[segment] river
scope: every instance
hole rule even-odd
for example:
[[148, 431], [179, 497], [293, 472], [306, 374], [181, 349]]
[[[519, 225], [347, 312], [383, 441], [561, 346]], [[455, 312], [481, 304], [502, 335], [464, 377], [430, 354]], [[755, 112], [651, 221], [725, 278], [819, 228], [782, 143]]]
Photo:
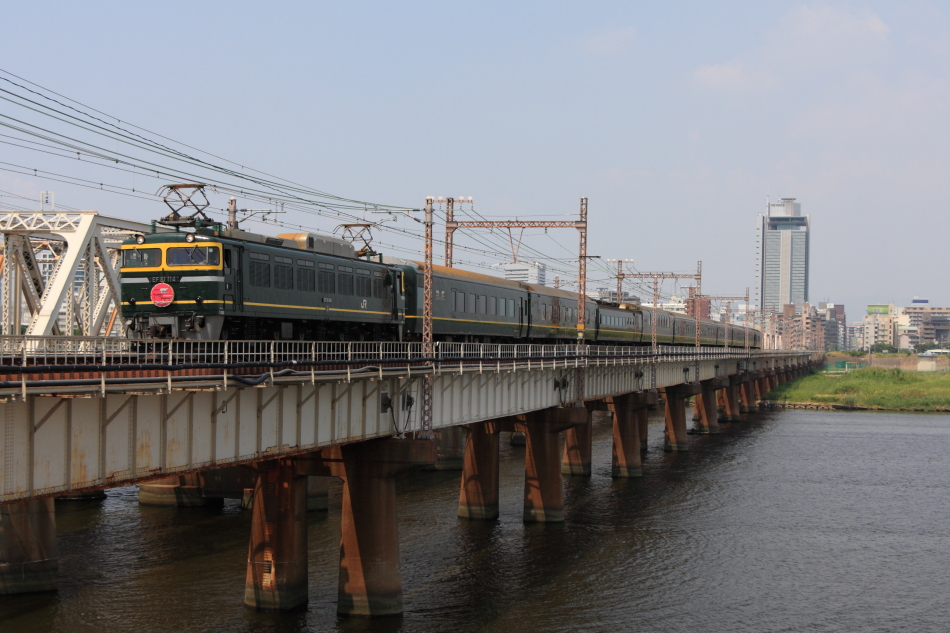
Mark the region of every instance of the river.
[[502, 445], [501, 520], [492, 523], [456, 519], [459, 473], [418, 472], [400, 478], [397, 495], [406, 613], [400, 617], [371, 620], [336, 618], [340, 488], [331, 489], [331, 512], [310, 514], [310, 602], [307, 610], [288, 614], [256, 613], [242, 604], [250, 516], [229, 500], [223, 510], [139, 507], [135, 487], [112, 490], [105, 501], [57, 503], [61, 585], [58, 594], [0, 597], [0, 632], [135, 632], [140, 633], [188, 631], [252, 632], [333, 631], [695, 631], [710, 632], [763, 631], [949, 631], [950, 623], [950, 416], [845, 412], [789, 411], [756, 414], [746, 423], [723, 425], [721, 436], [691, 437], [689, 453], [665, 454], [662, 450], [662, 418], [653, 417], [642, 479], [610, 479], [610, 427], [595, 428], [592, 478], [565, 478], [566, 522], [554, 525], [522, 524], [523, 448]]

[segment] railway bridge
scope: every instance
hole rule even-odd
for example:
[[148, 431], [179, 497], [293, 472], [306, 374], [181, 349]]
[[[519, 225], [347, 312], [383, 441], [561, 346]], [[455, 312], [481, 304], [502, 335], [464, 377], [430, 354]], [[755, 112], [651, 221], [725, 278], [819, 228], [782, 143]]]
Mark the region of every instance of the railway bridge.
[[[738, 421], [772, 386], [807, 372], [820, 361], [820, 353], [685, 347], [650, 348], [595, 346], [436, 343], [427, 356], [419, 343], [341, 343], [286, 341], [134, 341], [116, 337], [20, 336], [0, 338], [0, 594], [56, 589], [57, 562], [53, 498], [132, 484], [158, 485], [176, 491], [175, 479], [239, 466], [252, 476], [252, 517], [244, 603], [259, 609], [291, 609], [307, 602], [307, 485], [311, 476], [338, 477], [344, 481], [338, 612], [343, 615], [383, 615], [403, 612], [394, 477], [412, 468], [434, 464], [464, 444], [458, 515], [476, 521], [499, 517], [499, 432], [523, 432], [526, 441], [524, 522], [563, 522], [562, 475], [590, 476], [592, 415], [609, 415], [613, 425], [612, 476], [639, 477], [641, 452], [646, 446], [646, 409], [662, 400], [666, 418], [664, 444], [667, 451], [688, 451], [686, 400], [695, 395], [695, 431], [716, 434], [720, 420]], [[423, 432], [420, 403], [425, 382], [431, 382], [433, 439]], [[583, 381], [583, 407], [576, 398], [578, 381]]]

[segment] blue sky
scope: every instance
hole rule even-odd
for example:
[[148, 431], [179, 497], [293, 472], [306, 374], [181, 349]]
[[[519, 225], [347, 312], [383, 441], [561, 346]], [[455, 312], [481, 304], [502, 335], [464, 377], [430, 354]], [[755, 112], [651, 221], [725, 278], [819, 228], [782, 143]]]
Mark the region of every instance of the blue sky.
[[[590, 252], [606, 258], [632, 258], [639, 270], [691, 270], [703, 259], [705, 292], [736, 295], [753, 284], [755, 215], [764, 209], [766, 195], [796, 197], [813, 217], [811, 300], [843, 302], [854, 321], [868, 302], [908, 303], [915, 294], [948, 306], [950, 293], [944, 274], [947, 202], [942, 189], [950, 163], [948, 128], [950, 45], [946, 4], [910, 1], [898, 3], [525, 3], [77, 3], [19, 3], [5, 8], [0, 67], [134, 124], [250, 166], [342, 196], [388, 204], [420, 206], [426, 195], [473, 195], [479, 214], [497, 216], [576, 213], [580, 196], [590, 198]], [[0, 189], [31, 197], [53, 188], [58, 203], [146, 220], [163, 213], [160, 205], [0, 171]], [[73, 174], [87, 167], [0, 144], [0, 160]], [[566, 230], [529, 234], [525, 243], [553, 257], [567, 258], [575, 251], [576, 234]], [[338, 222], [288, 214], [287, 218], [329, 232]], [[505, 256], [468, 252], [464, 259], [489, 265]], [[594, 270], [593, 285], [609, 285], [606, 273]], [[400, 237], [378, 239], [418, 248]]]

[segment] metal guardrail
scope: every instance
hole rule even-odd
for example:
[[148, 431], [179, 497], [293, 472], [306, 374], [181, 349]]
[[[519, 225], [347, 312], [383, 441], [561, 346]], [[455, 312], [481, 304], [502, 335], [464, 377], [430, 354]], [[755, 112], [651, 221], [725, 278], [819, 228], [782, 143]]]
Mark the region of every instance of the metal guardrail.
[[455, 343], [438, 342], [434, 346], [434, 358], [425, 358], [421, 343], [396, 342], [248, 341], [243, 340], [201, 341], [138, 340], [110, 337], [64, 337], [0, 336], [0, 372], [9, 373], [15, 368], [46, 366], [154, 366], [272, 366], [286, 364], [318, 365], [421, 364], [432, 361], [435, 365], [480, 362], [504, 362], [530, 360], [573, 360], [585, 366], [596, 366], [619, 362], [684, 361], [730, 359], [740, 360], [773, 355], [814, 355], [816, 352], [795, 352], [780, 350], [747, 350], [740, 348], [665, 346], [655, 358], [650, 347], [623, 346]]

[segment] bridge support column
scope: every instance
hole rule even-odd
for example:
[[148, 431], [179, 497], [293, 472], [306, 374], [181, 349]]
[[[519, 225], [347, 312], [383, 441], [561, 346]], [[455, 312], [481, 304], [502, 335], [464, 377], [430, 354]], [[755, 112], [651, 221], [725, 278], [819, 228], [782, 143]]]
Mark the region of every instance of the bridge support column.
[[380, 439], [339, 447], [340, 460], [334, 471], [344, 479], [341, 530], [341, 554], [337, 613], [341, 615], [368, 616], [396, 615], [403, 612], [403, 598], [395, 501], [395, 476], [416, 467], [432, 464], [436, 459], [436, 445], [430, 440], [410, 440]]
[[725, 414], [728, 419], [733, 422], [739, 422], [742, 420], [741, 415], [741, 410], [739, 402], [739, 383], [735, 382], [730, 378], [728, 383], [722, 390], [725, 403]]
[[454, 426], [434, 430], [436, 446], [436, 463], [425, 469], [444, 471], [463, 470], [465, 431], [462, 427]]
[[515, 431], [511, 433], [509, 442], [511, 446], [525, 446], [527, 441], [526, 434], [521, 431]]
[[54, 501], [50, 498], [4, 505], [0, 506], [0, 595], [52, 591], [56, 591], [59, 553], [57, 544]]
[[596, 402], [591, 402], [586, 405], [588, 415], [585, 423], [566, 429], [561, 466], [561, 473], [570, 475], [591, 476], [592, 446], [592, 429], [593, 417], [595, 413], [602, 413], [595, 410]]
[[612, 477], [619, 478], [642, 477], [642, 471], [639, 418], [637, 414], [641, 411], [646, 412], [646, 404], [640, 404], [638, 394], [627, 394], [606, 399], [608, 406], [613, 415]]
[[307, 482], [307, 512], [322, 511], [328, 511], [329, 501], [329, 477], [309, 476]]
[[568, 428], [588, 423], [589, 416], [586, 407], [566, 407], [549, 409], [531, 413], [525, 416], [525, 421], [522, 425], [527, 436], [525, 465], [524, 522], [560, 522], [564, 520], [563, 494], [559, 456], [558, 433]]
[[[635, 414], [640, 436], [640, 449], [641, 453], [647, 452], [648, 448], [648, 419], [650, 408], [646, 404], [635, 410]], [[646, 402], [644, 396], [649, 396], [649, 400], [656, 402], [656, 393], [651, 394], [640, 394], [641, 402]]]
[[699, 386], [694, 384], [681, 384], [664, 388], [666, 402], [665, 407], [666, 421], [664, 450], [668, 452], [688, 450], [685, 407], [685, 398], [691, 395], [695, 395], [699, 390]]
[[499, 517], [499, 431], [498, 424], [490, 422], [467, 424], [468, 436], [465, 447], [458, 511], [458, 516], [463, 518], [493, 520]]
[[739, 394], [741, 397], [741, 402], [740, 413], [749, 413], [755, 410], [755, 400], [753, 390], [753, 383], [744, 376], [742, 381], [739, 385]]
[[717, 399], [717, 391], [721, 386], [723, 381], [717, 378], [708, 380], [702, 381], [700, 384], [701, 391], [696, 397], [696, 401], [695, 409], [699, 416], [698, 425], [694, 425], [700, 433], [709, 434], [719, 434]]
[[244, 601], [247, 606], [260, 610], [287, 610], [307, 604], [308, 595], [307, 478], [295, 473], [293, 457], [258, 463], [258, 475], [255, 487]]

